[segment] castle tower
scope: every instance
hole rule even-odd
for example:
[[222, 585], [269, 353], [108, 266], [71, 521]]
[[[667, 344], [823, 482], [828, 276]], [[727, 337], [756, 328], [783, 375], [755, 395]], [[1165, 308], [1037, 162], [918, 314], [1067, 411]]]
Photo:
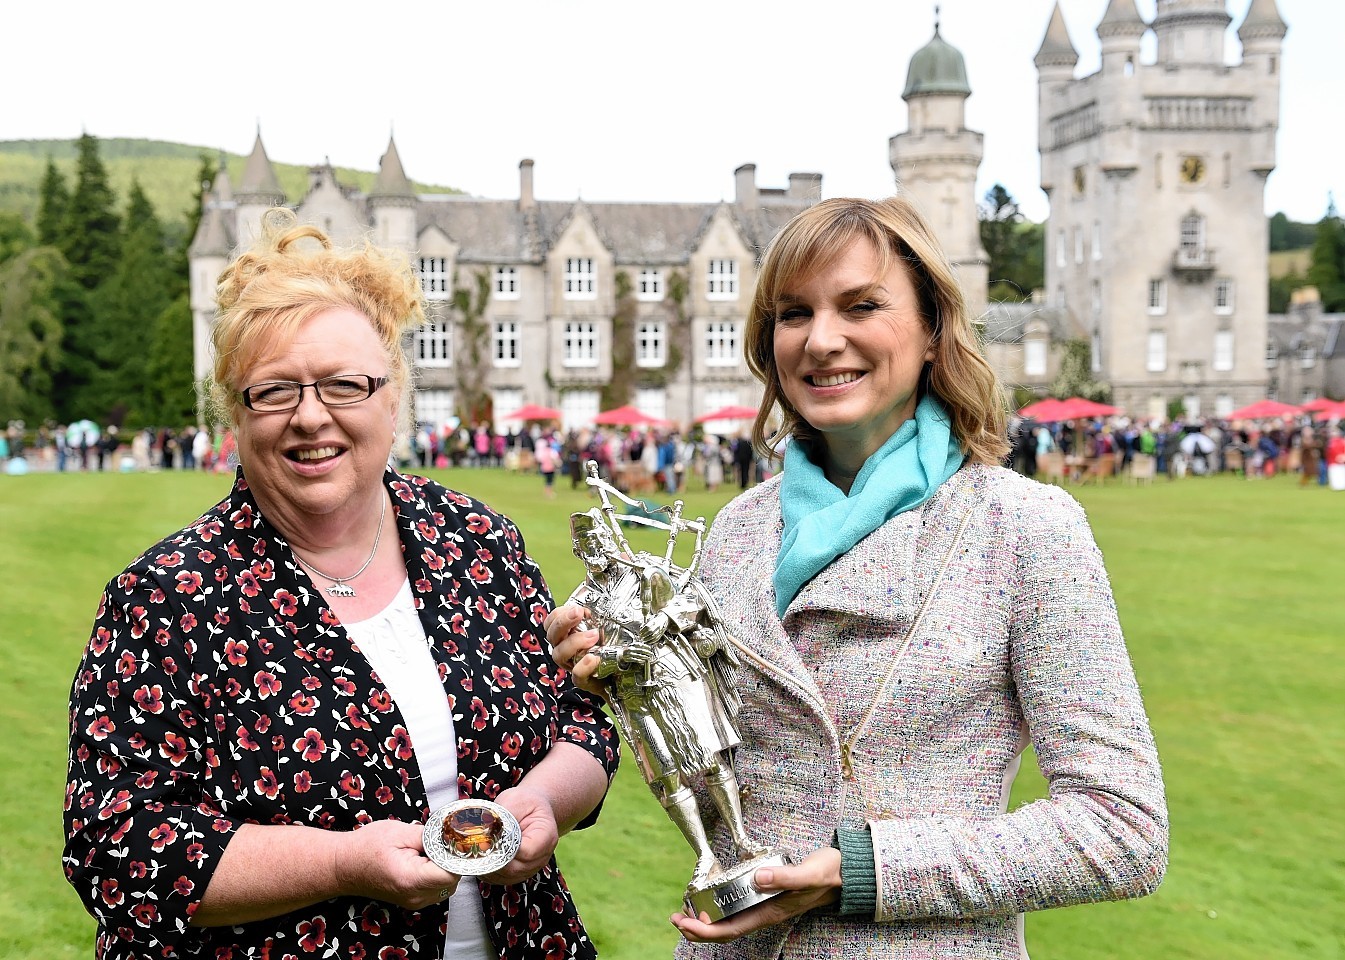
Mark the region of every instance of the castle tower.
[[416, 249], [416, 220], [415, 211], [416, 193], [403, 168], [394, 139], [390, 137], [388, 148], [381, 159], [379, 171], [369, 195], [369, 204], [374, 224], [374, 240], [381, 245], [400, 249], [409, 254]]
[[975, 183], [983, 152], [983, 134], [965, 128], [965, 102], [971, 91], [962, 54], [942, 38], [936, 18], [934, 37], [911, 57], [903, 98], [908, 106], [908, 130], [889, 139], [890, 161], [895, 176], [897, 192], [910, 198], [921, 211], [940, 240], [958, 274], [972, 317], [984, 314], [987, 299], [988, 257], [980, 241]]
[[1162, 417], [1175, 405], [1193, 416], [1215, 416], [1267, 395], [1265, 363], [1268, 258], [1264, 201], [1264, 180], [1274, 166], [1274, 138], [1278, 117], [1278, 56], [1285, 28], [1272, 0], [1256, 0], [1241, 30], [1245, 53], [1240, 65], [1224, 64], [1223, 34], [1230, 18], [1221, 0], [1160, 0], [1152, 27], [1158, 38], [1156, 63], [1140, 63], [1140, 43], [1147, 29], [1132, 0], [1110, 0], [1096, 30], [1102, 53], [1102, 67], [1089, 77], [1072, 77], [1077, 58], [1057, 4], [1036, 62], [1039, 74], [1041, 184], [1050, 201], [1045, 257], [1047, 295], [1090, 334], [1095, 377], [1112, 385], [1113, 401], [1137, 417]]
[[285, 195], [280, 186], [273, 167], [267, 155], [258, 130], [252, 151], [246, 163], [244, 171], [234, 195], [236, 202], [237, 244], [241, 247], [250, 246], [259, 233], [262, 214], [270, 207], [285, 204]]

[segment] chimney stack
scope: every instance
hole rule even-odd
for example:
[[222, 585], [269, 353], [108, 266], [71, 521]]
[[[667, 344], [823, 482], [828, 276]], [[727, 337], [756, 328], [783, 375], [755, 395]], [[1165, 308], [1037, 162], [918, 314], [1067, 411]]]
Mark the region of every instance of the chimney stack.
[[536, 206], [533, 183], [533, 173], [534, 161], [530, 159], [524, 159], [519, 163], [520, 183], [519, 210], [533, 210]]

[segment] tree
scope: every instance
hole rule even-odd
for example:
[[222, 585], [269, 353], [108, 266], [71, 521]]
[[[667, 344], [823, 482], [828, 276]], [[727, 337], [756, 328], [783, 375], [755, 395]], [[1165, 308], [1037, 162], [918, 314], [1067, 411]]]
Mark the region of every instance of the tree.
[[1282, 212], [1278, 212], [1269, 219], [1269, 248], [1271, 252], [1302, 249], [1311, 246], [1314, 240], [1315, 228], [1313, 224], [1292, 221]]
[[147, 358], [144, 419], [147, 424], [179, 425], [188, 423], [196, 418], [196, 400], [193, 370], [192, 316], [188, 295], [184, 291], [154, 319]]
[[[163, 228], [138, 181], [132, 181], [124, 231], [115, 268], [92, 295], [96, 328], [99, 334], [93, 355], [97, 361], [84, 398], [92, 413], [113, 423], [143, 425], [160, 422], [146, 417], [146, 393], [147, 357], [151, 348], [155, 321], [170, 306], [181, 283], [172, 274]], [[190, 344], [190, 325], [186, 333]]]
[[0, 213], [0, 265], [36, 245], [36, 239], [32, 231], [19, 214], [9, 213]]
[[189, 292], [190, 248], [203, 215], [203, 199], [213, 182], [219, 171], [214, 161], [207, 154], [201, 153], [192, 205], [185, 211], [186, 225], [180, 244], [174, 244], [171, 266], [173, 276], [179, 283], [174, 295]]
[[86, 133], [79, 140], [78, 176], [75, 190], [71, 196], [64, 220], [60, 246], [76, 278], [87, 291], [96, 288], [115, 268], [119, 251], [119, 219], [115, 210], [115, 198], [109, 184], [106, 170], [100, 158], [97, 139]]
[[1338, 214], [1333, 199], [1325, 215], [1317, 225], [1307, 276], [1307, 281], [1318, 289], [1324, 312], [1335, 312], [1345, 309], [1345, 223]]
[[66, 220], [70, 204], [70, 195], [65, 179], [56, 167], [54, 162], [49, 156], [46, 171], [40, 188], [37, 221], [37, 231], [40, 242], [44, 245], [62, 248]]
[[490, 302], [490, 280], [485, 270], [477, 270], [472, 275], [474, 290], [458, 286], [455, 276], [451, 302], [454, 310], [460, 317], [462, 354], [455, 363], [457, 378], [457, 405], [462, 422], [469, 424], [491, 419], [490, 396], [485, 386], [491, 365], [489, 326], [483, 319]]
[[51, 416], [54, 378], [61, 359], [60, 289], [69, 270], [59, 252], [51, 246], [29, 247], [0, 264], [0, 421], [23, 419], [31, 423], [39, 423]]
[[1091, 367], [1091, 348], [1089, 342], [1083, 339], [1071, 339], [1063, 342], [1060, 369], [1049, 390], [1050, 396], [1060, 398], [1079, 397], [1100, 402], [1110, 401], [1110, 386], [1094, 379]]
[[989, 256], [989, 295], [992, 300], [1025, 300], [1030, 298], [1032, 290], [1040, 288], [1044, 282], [1043, 246], [1044, 238], [1041, 227], [1025, 219], [1012, 195], [1001, 184], [995, 184], [986, 194], [979, 208], [981, 242]]

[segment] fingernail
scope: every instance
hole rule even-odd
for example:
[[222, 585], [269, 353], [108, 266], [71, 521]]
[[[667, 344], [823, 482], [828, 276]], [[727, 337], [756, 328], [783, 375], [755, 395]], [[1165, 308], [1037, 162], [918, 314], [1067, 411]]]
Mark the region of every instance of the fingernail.
[[757, 871], [754, 877], [754, 885], [759, 889], [766, 885], [770, 885], [774, 878], [772, 870], [763, 868]]

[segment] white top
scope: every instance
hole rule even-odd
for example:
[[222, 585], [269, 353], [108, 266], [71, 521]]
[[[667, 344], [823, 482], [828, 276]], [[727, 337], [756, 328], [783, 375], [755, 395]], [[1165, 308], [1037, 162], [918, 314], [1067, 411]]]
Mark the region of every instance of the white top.
[[[457, 784], [456, 737], [448, 700], [416, 609], [408, 579], [390, 604], [379, 613], [360, 622], [345, 624], [346, 630], [372, 665], [404, 717], [432, 811], [459, 799]], [[464, 877], [449, 901], [445, 960], [494, 960], [496, 954], [489, 938], [479, 886], [472, 877]]]

